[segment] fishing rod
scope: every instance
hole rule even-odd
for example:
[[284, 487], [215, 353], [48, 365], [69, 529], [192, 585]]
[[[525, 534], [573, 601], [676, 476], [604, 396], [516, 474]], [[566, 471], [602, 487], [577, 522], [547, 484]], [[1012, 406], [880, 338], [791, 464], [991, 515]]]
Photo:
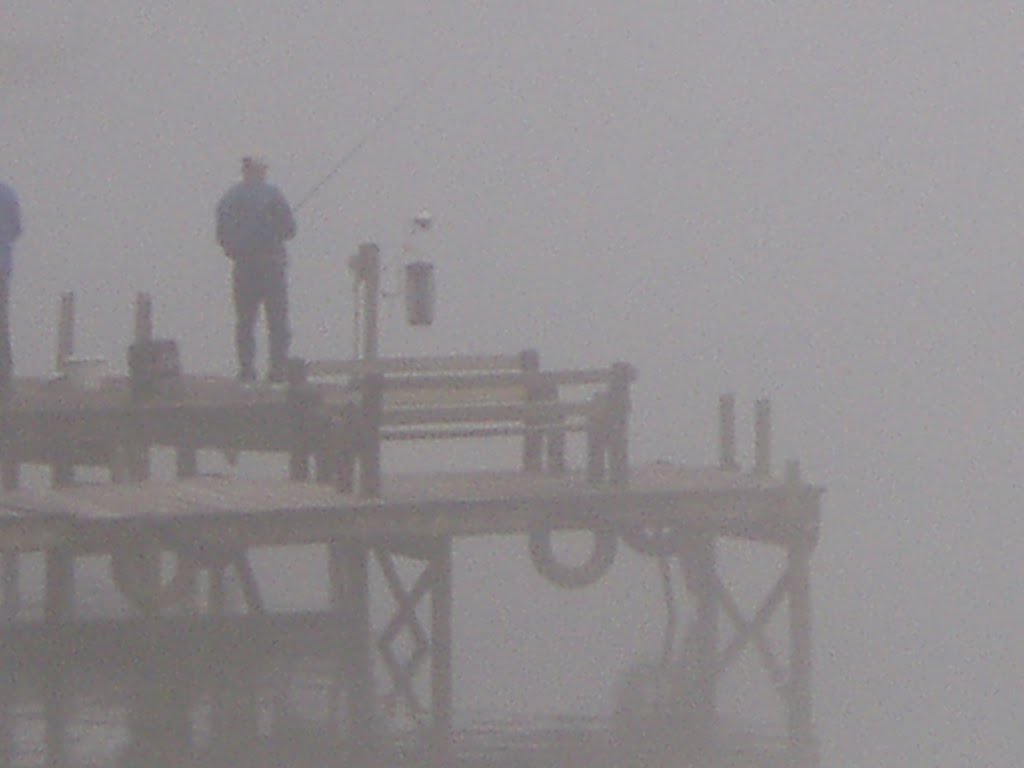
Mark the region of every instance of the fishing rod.
[[349, 150], [345, 152], [327, 174], [317, 182], [295, 207], [296, 213], [300, 210], [319, 193], [322, 188], [356, 156], [370, 139], [385, 127], [391, 121], [418, 95], [429, 87], [442, 68], [438, 67], [409, 91], [363, 133]]

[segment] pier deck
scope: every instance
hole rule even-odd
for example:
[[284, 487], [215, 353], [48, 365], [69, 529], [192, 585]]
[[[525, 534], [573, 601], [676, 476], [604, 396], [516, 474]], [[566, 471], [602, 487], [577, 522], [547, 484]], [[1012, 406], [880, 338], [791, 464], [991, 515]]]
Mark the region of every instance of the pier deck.
[[[214, 696], [222, 732], [206, 739], [236, 765], [239, 739], [252, 751], [261, 739], [255, 692], [262, 660], [293, 647], [331, 656], [344, 690], [345, 725], [335, 735], [345, 743], [344, 764], [371, 765], [390, 750], [380, 725], [380, 695], [416, 714], [415, 765], [499, 765], [502, 755], [465, 757], [453, 707], [452, 546], [459, 539], [486, 536], [525, 536], [536, 571], [557, 586], [575, 590], [596, 585], [612, 565], [620, 541], [646, 557], [675, 562], [695, 610], [686, 644], [693, 658], [672, 660], [663, 672], [686, 668], [686, 704], [665, 690], [638, 690], [640, 711], [658, 722], [662, 736], [686, 722], [687, 751], [697, 761], [733, 754], [716, 719], [716, 686], [721, 675], [747, 647], [755, 651], [779, 692], [786, 718], [785, 759], [792, 765], [815, 766], [811, 713], [809, 560], [818, 535], [822, 488], [806, 483], [792, 463], [781, 477], [770, 472], [766, 443], [759, 439], [753, 471], [736, 468], [731, 419], [723, 419], [721, 466], [629, 465], [627, 446], [630, 369], [624, 363], [593, 371], [539, 372], [524, 354], [524, 371], [439, 373], [433, 368], [415, 384], [362, 373], [348, 385], [317, 386], [298, 376], [288, 388], [248, 387], [217, 377], [180, 376], [156, 397], [138, 397], [128, 377], [111, 377], [87, 392], [60, 380], [20, 380], [0, 413], [4, 492], [0, 493], [0, 552], [4, 560], [0, 671], [7, 681], [31, 677], [42, 685], [43, 764], [56, 768], [73, 766], [74, 695], [65, 684], [85, 659], [136, 673], [129, 751], [145, 764], [159, 764], [194, 747], [196, 696]], [[390, 439], [440, 440], [486, 436], [515, 437], [523, 442], [523, 465], [513, 472], [383, 473], [380, 442]], [[316, 545], [326, 553], [327, 605], [309, 613], [268, 612], [249, 554], [253, 549]], [[716, 542], [735, 538], [780, 549], [787, 564], [756, 609], [745, 616], [716, 572]], [[76, 614], [77, 558], [108, 556], [115, 585], [127, 603], [127, 616], [99, 623]], [[206, 448], [288, 454], [288, 480], [203, 474], [196, 454]], [[19, 613], [16, 559], [38, 553], [45, 559], [45, 594], [40, 614]], [[581, 563], [560, 563], [551, 538], [564, 530], [591, 534], [591, 554]], [[0, 754], [15, 755], [9, 721], [18, 711], [19, 684], [0, 686]], [[770, 648], [765, 625], [784, 603], [788, 605], [788, 652], [781, 657]], [[177, 458], [175, 478], [150, 478], [149, 449], [171, 447]], [[17, 470], [22, 463], [51, 466], [51, 487], [23, 487]], [[372, 613], [370, 593], [373, 574], [395, 604], [382, 625]], [[77, 466], [109, 466], [112, 482], [80, 482]], [[564, 443], [571, 430], [584, 436], [583, 460], [571, 466]], [[563, 401], [552, 391], [582, 383], [596, 390], [580, 401]], [[232, 696], [198, 691], [217, 668], [239, 672], [216, 676]], [[230, 605], [225, 578], [233, 568], [243, 605]], [[196, 574], [208, 580], [206, 600], [196, 598]], [[425, 393], [439, 388], [446, 396], [424, 403]], [[173, 577], [162, 573], [168, 556], [175, 558]], [[531, 765], [525, 751], [510, 762]], [[314, 482], [307, 463], [318, 460]], [[221, 765], [214, 760], [181, 765]]]
[[184, 539], [219, 540], [247, 548], [321, 543], [338, 538], [377, 540], [398, 536], [435, 537], [528, 534], [539, 526], [574, 529], [607, 524], [624, 528], [683, 525], [692, 532], [783, 543], [796, 532], [812, 533], [819, 524], [819, 488], [800, 483], [787, 485], [784, 480], [716, 469], [657, 464], [633, 469], [628, 487], [596, 486], [581, 475], [553, 476], [506, 472], [457, 473], [391, 476], [380, 496], [370, 498], [340, 492], [330, 485], [307, 482], [239, 479], [222, 476], [200, 476], [181, 481], [122, 484], [79, 484], [55, 488], [28, 488], [0, 493], [0, 551], [25, 552], [65, 547], [78, 554], [107, 553], [121, 546], [138, 544], [144, 535], [171, 545]]

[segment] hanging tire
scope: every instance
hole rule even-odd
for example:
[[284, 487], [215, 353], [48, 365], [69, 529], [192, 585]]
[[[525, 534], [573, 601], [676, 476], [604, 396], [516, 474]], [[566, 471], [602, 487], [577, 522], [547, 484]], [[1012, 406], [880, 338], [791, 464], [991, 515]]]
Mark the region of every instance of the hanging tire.
[[604, 576], [613, 564], [617, 550], [618, 534], [608, 526], [599, 521], [595, 524], [584, 526], [580, 530], [589, 532], [594, 539], [589, 557], [583, 563], [576, 565], [568, 565], [558, 560], [553, 550], [552, 537], [554, 530], [549, 524], [530, 532], [528, 539], [530, 558], [538, 573], [551, 583], [566, 589], [580, 589], [591, 585]]
[[160, 553], [146, 550], [121, 550], [111, 554], [111, 571], [114, 584], [126, 600], [137, 610], [146, 614], [158, 614], [165, 613], [186, 604], [195, 594], [197, 569], [194, 560], [177, 553], [175, 572], [166, 582], [160, 577]]

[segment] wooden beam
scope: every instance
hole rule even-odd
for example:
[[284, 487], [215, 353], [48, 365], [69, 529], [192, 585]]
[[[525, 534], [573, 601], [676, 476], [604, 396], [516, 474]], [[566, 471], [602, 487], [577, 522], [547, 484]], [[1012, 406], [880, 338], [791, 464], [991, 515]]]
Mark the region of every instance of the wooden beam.
[[451, 765], [450, 754], [453, 724], [453, 582], [452, 539], [448, 537], [437, 538], [434, 558], [434, 577], [431, 595], [431, 637], [430, 646], [431, 668], [431, 751], [434, 764], [438, 766]]
[[731, 665], [748, 644], [753, 642], [764, 666], [777, 690], [784, 696], [788, 679], [762, 630], [786, 597], [791, 572], [787, 568], [777, 580], [750, 621], [746, 620], [728, 589], [716, 574], [716, 590], [723, 609], [735, 627], [735, 633], [732, 640], [722, 654], [718, 663], [719, 672], [723, 671]]
[[735, 410], [735, 397], [731, 394], [722, 394], [719, 400], [719, 438], [720, 450], [719, 467], [724, 470], [734, 470], [738, 468], [736, 453]]
[[771, 473], [771, 405], [769, 399], [758, 399], [755, 404], [755, 415], [754, 466], [753, 470], [755, 474], [766, 476]]
[[56, 371], [61, 374], [64, 370], [64, 364], [67, 359], [73, 356], [74, 352], [75, 299], [75, 294], [71, 292], [64, 292], [61, 296], [59, 308], [56, 359]]

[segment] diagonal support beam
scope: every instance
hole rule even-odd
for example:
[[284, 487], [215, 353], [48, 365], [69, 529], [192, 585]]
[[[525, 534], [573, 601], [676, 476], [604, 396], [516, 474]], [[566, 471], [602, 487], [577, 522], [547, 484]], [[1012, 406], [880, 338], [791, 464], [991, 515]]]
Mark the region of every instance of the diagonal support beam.
[[[406, 588], [395, 566], [393, 556], [386, 551], [376, 550], [377, 559], [396, 605], [395, 613], [377, 639], [377, 647], [391, 678], [393, 688], [392, 695], [405, 701], [412, 711], [418, 714], [427, 711], [415, 693], [414, 680], [416, 673], [429, 653], [431, 646], [426, 632], [420, 622], [416, 610], [422, 599], [436, 587], [437, 565], [435, 561], [429, 561], [417, 578], [411, 589]], [[412, 651], [404, 660], [400, 660], [393, 644], [403, 629], [408, 630], [413, 642]]]
[[782, 665], [778, 660], [763, 630], [786, 596], [790, 581], [790, 569], [787, 567], [767, 594], [752, 619], [747, 621], [731, 593], [716, 573], [715, 576], [715, 593], [736, 631], [732, 639], [721, 656], [718, 665], [718, 671], [723, 671], [731, 665], [747, 646], [753, 643], [764, 667], [780, 694], [784, 696], [789, 677]]

